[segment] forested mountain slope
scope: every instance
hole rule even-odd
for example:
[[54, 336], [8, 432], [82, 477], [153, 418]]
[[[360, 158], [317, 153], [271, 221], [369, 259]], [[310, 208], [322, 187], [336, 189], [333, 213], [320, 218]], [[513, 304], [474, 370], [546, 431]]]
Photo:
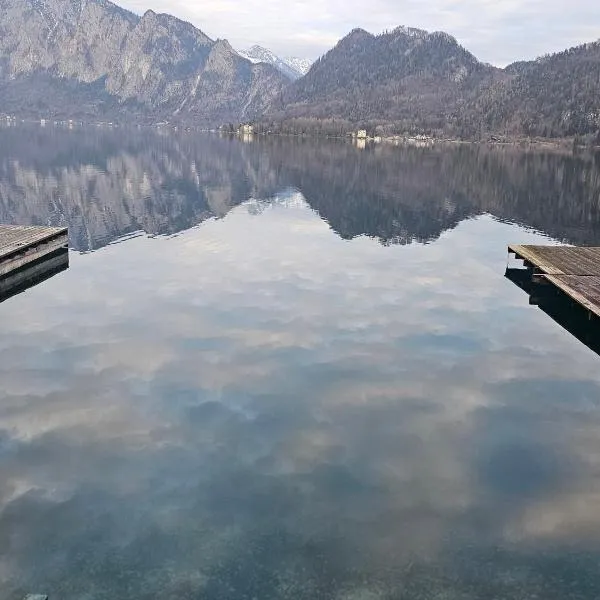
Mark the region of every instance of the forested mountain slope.
[[593, 134], [600, 129], [600, 43], [596, 42], [577, 47], [530, 62], [523, 62], [510, 65], [506, 70], [508, 77], [485, 90], [478, 100], [476, 112], [482, 115], [489, 130], [503, 131], [509, 134], [520, 133], [539, 136], [552, 137]]
[[479, 61], [448, 34], [402, 27], [378, 37], [359, 29], [353, 31], [314, 65], [306, 76], [290, 85], [275, 99], [263, 121], [271, 129], [280, 127], [311, 131], [339, 132], [364, 127], [372, 133], [423, 133], [479, 140], [489, 135], [562, 137], [577, 135], [596, 135], [600, 127], [600, 43], [588, 44], [533, 61], [516, 63], [504, 69], [498, 69]]
[[396, 130], [420, 128], [439, 131], [455, 123], [462, 104], [470, 99], [474, 100], [484, 87], [503, 76], [501, 71], [480, 62], [449, 35], [441, 32], [429, 33], [421, 30], [402, 27], [377, 37], [361, 29], [354, 30], [314, 65], [306, 76], [288, 86], [273, 104], [269, 115], [275, 120], [303, 117], [322, 119], [336, 118], [363, 124], [370, 128], [392, 124]]

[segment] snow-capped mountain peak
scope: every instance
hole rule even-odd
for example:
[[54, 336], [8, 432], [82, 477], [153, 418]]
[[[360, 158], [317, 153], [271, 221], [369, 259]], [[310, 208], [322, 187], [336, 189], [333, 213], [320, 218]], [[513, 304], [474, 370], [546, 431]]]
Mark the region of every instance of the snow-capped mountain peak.
[[277, 68], [281, 72], [292, 80], [296, 80], [306, 74], [312, 64], [309, 60], [300, 58], [292, 57], [281, 58], [269, 50], [260, 46], [256, 45], [247, 50], [237, 51], [239, 55], [255, 64], [260, 62], [270, 64]]
[[264, 61], [262, 61], [252, 56], [247, 53], [246, 51], [236, 50], [237, 53], [243, 58], [244, 58], [254, 64], [257, 64]]
[[303, 75], [305, 75], [310, 69], [313, 64], [311, 60], [295, 57], [286, 57], [282, 59], [291, 67]]

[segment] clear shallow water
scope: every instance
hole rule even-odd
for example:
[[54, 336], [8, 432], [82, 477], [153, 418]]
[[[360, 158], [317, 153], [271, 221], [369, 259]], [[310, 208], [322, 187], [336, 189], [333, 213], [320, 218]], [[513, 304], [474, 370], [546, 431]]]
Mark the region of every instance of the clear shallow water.
[[350, 146], [279, 141], [248, 144], [212, 138], [28, 130], [17, 145], [11, 131], [0, 132], [0, 221], [70, 223], [73, 249], [70, 270], [0, 305], [0, 599], [21, 598], [25, 592], [44, 592], [57, 599], [170, 598], [234, 599], [593, 598], [600, 594], [600, 358], [527, 301], [527, 296], [504, 277], [507, 242], [588, 241], [596, 240], [596, 165], [588, 159], [458, 150], [355, 149]]

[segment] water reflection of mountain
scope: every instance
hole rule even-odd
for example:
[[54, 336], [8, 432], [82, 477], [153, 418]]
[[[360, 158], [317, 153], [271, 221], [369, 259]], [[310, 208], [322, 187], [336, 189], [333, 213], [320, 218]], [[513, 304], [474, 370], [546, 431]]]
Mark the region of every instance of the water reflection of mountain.
[[383, 242], [430, 241], [468, 217], [489, 213], [502, 220], [513, 221], [539, 230], [561, 240], [582, 244], [600, 243], [600, 172], [597, 167], [600, 158], [565, 156], [554, 153], [524, 152], [514, 148], [503, 149], [472, 146], [440, 147], [429, 149], [377, 146], [361, 151], [345, 143], [304, 143], [290, 144], [281, 140], [269, 154], [280, 161], [280, 169], [287, 173], [289, 182], [301, 190], [309, 202], [341, 236], [349, 238], [363, 234], [379, 238]]
[[261, 139], [251, 144], [210, 135], [164, 134], [148, 130], [66, 130], [31, 128], [16, 128], [0, 131], [0, 221], [8, 223], [70, 225], [73, 248], [90, 251], [141, 229], [149, 234], [171, 234], [191, 227], [210, 217], [222, 217], [233, 207], [251, 198], [267, 198], [288, 187], [298, 188], [309, 203], [344, 239], [366, 234], [386, 243], [427, 242], [469, 217], [488, 212], [501, 219], [518, 222], [572, 243], [596, 243], [600, 242], [599, 209], [600, 176], [594, 158], [468, 147], [423, 149], [380, 146], [359, 150], [348, 143], [280, 138]]
[[378, 238], [382, 243], [410, 243], [414, 241], [425, 242], [435, 239], [444, 231], [453, 227], [476, 212], [461, 187], [452, 185], [452, 178], [463, 157], [452, 152], [424, 152], [420, 150], [379, 146], [362, 151], [347, 143], [339, 142], [314, 144], [310, 142], [290, 144], [284, 140], [267, 145], [273, 162], [279, 161], [277, 169], [285, 173], [288, 183], [301, 190], [307, 200], [341, 237], [349, 239], [362, 235]]
[[269, 173], [263, 174], [244, 162], [238, 145], [215, 137], [162, 136], [152, 131], [125, 131], [10, 129], [1, 132], [0, 157], [0, 222], [63, 225], [70, 225], [71, 246], [79, 250], [93, 250], [123, 236], [142, 230], [149, 234], [172, 234], [193, 226], [210, 217], [221, 216], [259, 190], [254, 182], [269, 183]]

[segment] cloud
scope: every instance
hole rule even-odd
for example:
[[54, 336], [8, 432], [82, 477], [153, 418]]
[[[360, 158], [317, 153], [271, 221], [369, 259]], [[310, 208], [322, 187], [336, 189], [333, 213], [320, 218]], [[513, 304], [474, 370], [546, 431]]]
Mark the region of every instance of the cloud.
[[377, 33], [403, 24], [431, 30], [443, 30], [454, 35], [483, 61], [501, 65], [518, 60], [531, 59], [548, 52], [559, 51], [567, 47], [600, 38], [600, 4], [587, 0], [572, 0], [566, 12], [563, 0], [435, 0], [425, 3], [415, 0], [296, 0], [281, 2], [277, 0], [222, 0], [195, 3], [183, 0], [122, 0], [124, 6], [141, 14], [148, 8], [170, 13], [190, 21], [214, 38], [228, 38], [235, 46], [244, 47], [256, 43], [266, 46], [283, 55], [299, 55], [314, 59], [328, 50], [355, 26]]

